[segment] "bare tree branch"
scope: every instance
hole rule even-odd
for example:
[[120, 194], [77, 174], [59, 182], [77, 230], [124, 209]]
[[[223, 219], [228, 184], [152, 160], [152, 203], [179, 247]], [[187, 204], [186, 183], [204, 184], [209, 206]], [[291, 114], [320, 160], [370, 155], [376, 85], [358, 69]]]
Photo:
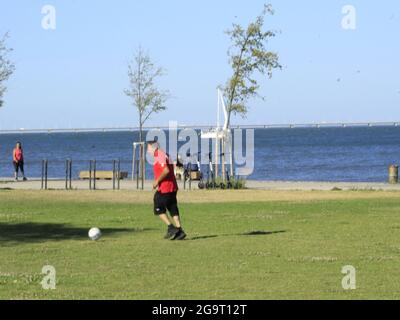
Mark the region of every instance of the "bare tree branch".
[[13, 62], [11, 62], [8, 58], [8, 54], [13, 50], [6, 46], [6, 39], [10, 36], [7, 32], [0, 40], [0, 107], [2, 107], [4, 103], [4, 95], [7, 89], [5, 83], [11, 76], [14, 72], [15, 70], [15, 66]]
[[146, 121], [154, 114], [166, 110], [166, 103], [170, 96], [169, 91], [163, 91], [158, 88], [156, 82], [159, 78], [165, 75], [164, 69], [160, 67], [156, 67], [151, 60], [149, 55], [139, 48], [132, 61], [128, 66], [129, 88], [124, 91], [126, 95], [132, 99], [132, 103], [137, 109], [139, 118], [140, 134], [140, 141], [143, 142], [143, 133], [142, 129]]

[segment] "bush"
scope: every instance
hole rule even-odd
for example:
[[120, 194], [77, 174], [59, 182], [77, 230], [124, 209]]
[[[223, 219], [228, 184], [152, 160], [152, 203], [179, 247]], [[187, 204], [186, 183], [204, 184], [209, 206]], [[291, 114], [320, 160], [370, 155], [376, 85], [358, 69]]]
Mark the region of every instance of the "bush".
[[233, 189], [238, 190], [247, 188], [246, 187], [246, 183], [245, 179], [237, 177], [231, 177], [229, 182], [224, 182], [220, 177], [215, 180], [215, 184], [214, 186], [212, 182], [208, 184], [209, 183], [202, 184], [201, 188], [199, 189], [222, 189], [220, 190]]

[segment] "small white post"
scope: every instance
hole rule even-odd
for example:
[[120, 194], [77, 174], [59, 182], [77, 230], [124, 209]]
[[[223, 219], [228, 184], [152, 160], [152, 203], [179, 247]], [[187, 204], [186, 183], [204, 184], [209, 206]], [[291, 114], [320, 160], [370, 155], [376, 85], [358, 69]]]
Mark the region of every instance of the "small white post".
[[215, 178], [218, 178], [219, 172], [219, 130], [217, 130], [216, 133], [216, 137], [215, 142], [216, 140], [215, 147], [216, 145], [215, 154]]
[[218, 105], [217, 112], [217, 131], [219, 130], [220, 126], [220, 90], [219, 88], [217, 94], [218, 94], [218, 98], [217, 107]]

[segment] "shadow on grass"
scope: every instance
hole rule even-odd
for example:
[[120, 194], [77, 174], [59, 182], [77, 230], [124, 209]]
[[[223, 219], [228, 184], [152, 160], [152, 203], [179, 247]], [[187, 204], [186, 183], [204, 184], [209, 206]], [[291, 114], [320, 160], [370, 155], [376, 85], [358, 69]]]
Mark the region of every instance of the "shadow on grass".
[[255, 236], [265, 236], [277, 234], [285, 233], [288, 231], [283, 230], [279, 231], [254, 231], [246, 233], [236, 234], [213, 235], [195, 237], [187, 239], [190, 241], [203, 240], [216, 238], [220, 237], [239, 236], [248, 236], [246, 237]]
[[[65, 224], [35, 223], [26, 223], [14, 224], [0, 223], [0, 244], [9, 243], [30, 243], [50, 241], [75, 240], [82, 240], [88, 238], [88, 232], [89, 228], [80, 228]], [[128, 232], [133, 233], [149, 231], [150, 229], [106, 228], [101, 229], [103, 236], [105, 236]]]

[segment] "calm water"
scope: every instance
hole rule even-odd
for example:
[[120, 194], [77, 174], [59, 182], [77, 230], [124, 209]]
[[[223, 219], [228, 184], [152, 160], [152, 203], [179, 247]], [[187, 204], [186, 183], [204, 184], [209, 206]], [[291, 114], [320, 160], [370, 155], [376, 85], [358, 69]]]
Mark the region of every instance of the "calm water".
[[[400, 164], [400, 127], [380, 127], [360, 128], [320, 128], [277, 129], [255, 130], [255, 171], [249, 178], [259, 180], [319, 181], [383, 182], [387, 180], [387, 169], [390, 164]], [[89, 159], [97, 159], [99, 170], [112, 170], [112, 159], [121, 159], [123, 171], [131, 172], [132, 143], [138, 139], [138, 134], [130, 132], [120, 132], [116, 133], [79, 133], [57, 134], [14, 134], [0, 135], [0, 177], [12, 177], [12, 148], [17, 140], [22, 140], [24, 147], [27, 177], [40, 177], [41, 171], [41, 160], [45, 158], [49, 159], [49, 176], [54, 177], [62, 177], [65, 173], [65, 158], [73, 158], [75, 178], [80, 170], [87, 170]], [[148, 173], [152, 172], [149, 166]]]

